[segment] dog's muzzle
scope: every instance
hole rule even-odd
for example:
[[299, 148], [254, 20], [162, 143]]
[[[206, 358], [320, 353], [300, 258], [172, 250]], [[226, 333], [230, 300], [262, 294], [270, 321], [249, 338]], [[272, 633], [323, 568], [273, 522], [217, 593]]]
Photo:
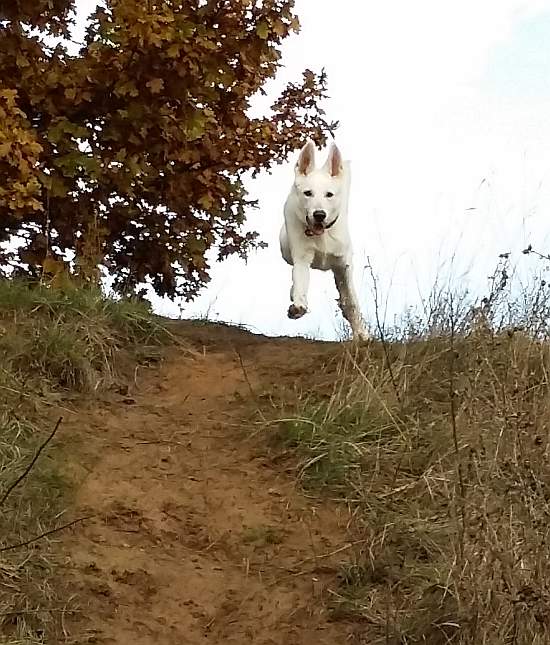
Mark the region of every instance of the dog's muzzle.
[[307, 219], [307, 225], [305, 229], [305, 235], [309, 237], [322, 235], [325, 231], [333, 226], [339, 217], [337, 216], [334, 220], [328, 224], [324, 224], [326, 217], [326, 212], [320, 210], [318, 211], [314, 211], [313, 214], [314, 221], [313, 224], [308, 216]]
[[315, 210], [313, 213], [313, 218], [316, 224], [321, 224], [325, 221], [326, 217], [326, 212], [323, 210]]

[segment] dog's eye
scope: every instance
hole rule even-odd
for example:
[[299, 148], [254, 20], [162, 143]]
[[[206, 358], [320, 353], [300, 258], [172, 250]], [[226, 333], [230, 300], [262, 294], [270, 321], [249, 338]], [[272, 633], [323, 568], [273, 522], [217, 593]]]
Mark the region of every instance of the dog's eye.
[[305, 192], [304, 190], [304, 195], [307, 197], [311, 197], [313, 194], [311, 190], [306, 190]]
[[328, 198], [330, 198], [334, 196], [334, 193], [329, 191], [330, 192], [326, 192], [325, 196]]

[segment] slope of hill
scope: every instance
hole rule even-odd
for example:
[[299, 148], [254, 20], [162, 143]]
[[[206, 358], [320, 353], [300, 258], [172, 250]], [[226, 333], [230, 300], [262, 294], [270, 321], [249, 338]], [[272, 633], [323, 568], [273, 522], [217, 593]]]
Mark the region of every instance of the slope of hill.
[[[135, 303], [110, 303], [94, 296], [58, 296], [47, 291], [1, 293], [4, 302], [0, 348], [3, 358], [0, 491], [5, 518], [0, 535], [0, 642], [8, 645], [48, 643], [225, 644], [462, 644], [549, 643], [550, 592], [548, 522], [550, 507], [548, 344], [524, 330], [457, 323], [390, 340], [359, 345], [255, 336], [239, 329], [206, 323], [158, 321]], [[31, 471], [26, 466], [61, 414], [63, 421]]]
[[[313, 343], [255, 338], [238, 330], [211, 326], [189, 327], [179, 331], [192, 346], [192, 352], [171, 353], [160, 370], [150, 369], [138, 376], [138, 386], [129, 393], [79, 411], [64, 427], [68, 436], [86, 435], [85, 463], [93, 464], [77, 494], [78, 514], [95, 516], [74, 534], [67, 547], [81, 602], [86, 602], [85, 617], [74, 625], [81, 643], [90, 635], [99, 642], [148, 644], [195, 643], [323, 643], [346, 642], [351, 628], [329, 622], [322, 598], [333, 579], [338, 554], [348, 548], [347, 511], [307, 499], [296, 491], [294, 475], [276, 467], [246, 432], [257, 418], [257, 399], [270, 395], [274, 386], [287, 387], [313, 373], [317, 359], [327, 352]], [[293, 353], [300, 359], [295, 365], [288, 359]]]

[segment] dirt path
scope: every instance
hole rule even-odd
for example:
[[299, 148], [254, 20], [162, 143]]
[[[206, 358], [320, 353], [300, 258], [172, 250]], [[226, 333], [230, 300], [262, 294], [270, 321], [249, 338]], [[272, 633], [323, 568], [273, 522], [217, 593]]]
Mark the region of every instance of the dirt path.
[[[329, 621], [322, 601], [334, 579], [334, 565], [339, 556], [325, 556], [347, 544], [345, 512], [317, 506], [297, 493], [291, 476], [276, 471], [243, 436], [242, 420], [251, 413], [251, 387], [259, 392], [277, 382], [291, 383], [306, 375], [321, 350], [300, 341], [261, 341], [241, 332], [197, 329], [193, 332], [197, 354], [192, 357], [175, 351], [159, 370], [150, 370], [140, 376], [137, 389], [119, 400], [99, 404], [68, 422], [66, 431], [85, 435], [85, 451], [93, 465], [77, 495], [78, 512], [97, 516], [76, 531], [70, 540], [70, 567], [84, 602], [81, 618], [70, 626], [75, 642], [144, 645], [193, 645], [206, 642], [221, 645], [337, 645], [350, 642], [351, 627]], [[298, 370], [292, 360], [294, 349], [308, 346], [307, 357]]]

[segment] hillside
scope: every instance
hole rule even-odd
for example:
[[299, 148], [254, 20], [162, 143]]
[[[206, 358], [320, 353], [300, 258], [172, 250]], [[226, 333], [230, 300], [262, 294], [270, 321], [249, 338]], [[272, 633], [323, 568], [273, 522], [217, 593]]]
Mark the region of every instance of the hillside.
[[[454, 323], [361, 345], [256, 336], [236, 328], [199, 322], [172, 322], [155, 319], [140, 303], [108, 301], [93, 293], [62, 294], [1, 283], [0, 351], [3, 361], [1, 388], [0, 504], [7, 519], [0, 532], [0, 643], [7, 645], [111, 643], [143, 645], [208, 642], [218, 644], [459, 644], [549, 643], [547, 623], [550, 614], [548, 518], [550, 511], [548, 344], [531, 336], [530, 329], [492, 329], [486, 324]], [[33, 469], [27, 469], [40, 445], [43, 449]]]
[[[332, 578], [337, 560], [327, 555], [347, 545], [347, 513], [308, 500], [296, 492], [293, 474], [275, 466], [247, 435], [247, 426], [255, 417], [256, 398], [297, 382], [313, 371], [317, 359], [327, 351], [306, 342], [257, 338], [240, 331], [213, 326], [195, 327], [191, 325], [178, 329], [192, 349], [170, 356], [160, 369], [147, 370], [138, 377], [138, 386], [127, 393], [79, 412], [65, 424], [66, 436], [86, 435], [85, 462], [93, 464], [77, 494], [77, 514], [95, 516], [76, 532], [67, 546], [80, 600], [86, 604], [85, 617], [72, 625], [79, 643], [94, 634], [93, 642], [151, 644], [194, 643], [299, 643], [304, 644], [345, 642], [351, 629], [330, 622], [319, 596]], [[292, 365], [289, 356], [300, 355], [300, 363]]]

